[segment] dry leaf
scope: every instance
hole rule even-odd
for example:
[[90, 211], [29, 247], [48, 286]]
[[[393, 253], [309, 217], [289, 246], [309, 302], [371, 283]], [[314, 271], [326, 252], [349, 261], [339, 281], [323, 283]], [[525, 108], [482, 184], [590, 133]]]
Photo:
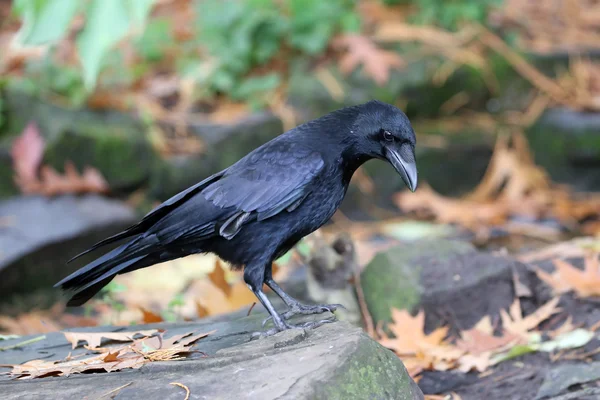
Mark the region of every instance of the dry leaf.
[[503, 336], [495, 336], [490, 332], [485, 332], [475, 327], [472, 329], [461, 332], [461, 339], [457, 340], [456, 346], [464, 351], [469, 353], [473, 356], [477, 356], [486, 353], [499, 350], [510, 344], [518, 341], [519, 337], [509, 333], [504, 332]]
[[113, 338], [114, 333], [103, 333], [99, 336], [72, 338], [68, 340], [77, 340], [74, 344], [74, 348], [79, 340], [86, 340], [94, 350], [101, 353], [99, 354], [81, 358], [58, 361], [32, 360], [20, 365], [12, 365], [11, 375], [19, 379], [40, 378], [50, 376], [68, 376], [72, 374], [91, 371], [110, 372], [131, 368], [138, 368], [150, 362], [180, 360], [185, 355], [191, 353], [191, 346], [198, 340], [215, 332], [202, 333], [194, 335], [190, 333], [164, 338], [164, 331], [158, 336], [134, 340], [134, 343], [110, 348], [99, 348], [98, 346], [102, 337], [109, 337], [114, 340], [129, 340], [138, 334], [145, 334], [158, 331], [122, 332], [129, 338]]
[[139, 308], [143, 315], [142, 318], [143, 323], [146, 324], [154, 323], [158, 323], [163, 321], [163, 318], [159, 315], [148, 310], [143, 307], [139, 307]]
[[600, 270], [599, 253], [587, 254], [584, 260], [584, 269], [582, 270], [574, 266], [563, 260], [557, 259], [553, 261], [556, 268], [554, 273], [550, 274], [539, 268], [536, 270], [538, 277], [554, 289], [557, 294], [564, 293], [573, 290], [579, 297], [585, 297], [600, 296]]
[[80, 341], [83, 341], [87, 342], [90, 349], [99, 348], [103, 337], [104, 338], [116, 341], [133, 341], [135, 336], [141, 335], [146, 337], [154, 335], [159, 332], [156, 328], [151, 330], [147, 330], [127, 332], [102, 332], [98, 333], [94, 332], [64, 332], [66, 339], [72, 344], [72, 348], [75, 349]]
[[359, 65], [363, 65], [364, 71], [367, 75], [373, 79], [377, 84], [381, 86], [388, 82], [391, 69], [398, 69], [405, 64], [401, 57], [395, 52], [383, 50], [377, 47], [372, 40], [364, 36], [356, 34], [347, 34], [336, 38], [333, 42], [334, 46], [338, 48], [344, 48], [347, 52], [340, 60], [340, 69], [343, 73], [348, 74], [355, 70]]
[[12, 146], [11, 152], [13, 163], [13, 167], [15, 174], [14, 178], [17, 185], [21, 187], [29, 182], [36, 181], [38, 172], [44, 153], [45, 143], [35, 122], [30, 122], [26, 127], [18, 138], [16, 138]]
[[95, 319], [87, 317], [68, 314], [64, 312], [64, 306], [61, 304], [57, 304], [50, 309], [41, 311], [35, 310], [13, 317], [7, 316], [0, 316], [0, 332], [22, 335], [45, 333], [59, 331], [66, 328], [89, 326], [95, 326], [98, 324]]
[[392, 316], [393, 324], [388, 325], [390, 330], [394, 335], [394, 338], [384, 338], [379, 341], [382, 345], [393, 350], [400, 355], [413, 355], [423, 348], [441, 345], [448, 332], [448, 328], [444, 327], [438, 328], [428, 335], [423, 333], [425, 318], [424, 312], [420, 311], [414, 318], [408, 311], [392, 308]]
[[222, 266], [220, 260], [216, 259], [214, 268], [212, 272], [208, 276], [212, 283], [218, 288], [225, 293], [226, 296], [229, 297], [231, 293], [231, 288], [225, 277], [225, 271]]
[[547, 319], [552, 315], [560, 311], [557, 307], [560, 297], [555, 297], [539, 308], [533, 313], [523, 318], [519, 299], [515, 299], [508, 312], [505, 310], [500, 310], [500, 314], [502, 321], [503, 329], [513, 334], [523, 338], [527, 338], [530, 330], [534, 329], [542, 322]]

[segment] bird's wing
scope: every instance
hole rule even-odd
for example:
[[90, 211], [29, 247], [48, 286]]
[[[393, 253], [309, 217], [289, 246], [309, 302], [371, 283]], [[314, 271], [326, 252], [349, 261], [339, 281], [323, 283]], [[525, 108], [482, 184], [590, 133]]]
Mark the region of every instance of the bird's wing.
[[324, 166], [324, 162], [320, 154], [297, 143], [283, 142], [259, 149], [241, 160], [229, 169], [219, 180], [212, 183], [202, 190], [201, 195], [216, 206], [223, 208], [232, 208], [237, 211], [221, 226], [219, 234], [227, 238], [233, 237], [241, 228], [246, 221], [255, 219], [259, 221], [269, 218], [285, 210], [294, 211], [309, 193], [309, 185], [320, 173]]
[[69, 263], [82, 256], [102, 246], [144, 233], [157, 222], [179, 206], [204, 188], [220, 178], [227, 170], [225, 170], [206, 178], [206, 179], [175, 195], [150, 212], [138, 223], [128, 228], [124, 231], [114, 235], [97, 243], [87, 250], [77, 255], [68, 261]]

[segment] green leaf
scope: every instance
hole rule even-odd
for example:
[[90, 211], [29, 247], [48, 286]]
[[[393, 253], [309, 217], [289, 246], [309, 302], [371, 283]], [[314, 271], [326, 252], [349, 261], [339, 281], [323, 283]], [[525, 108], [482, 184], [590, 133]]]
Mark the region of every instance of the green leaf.
[[537, 351], [538, 346], [534, 344], [535, 345], [517, 345], [513, 347], [507, 352], [497, 355], [492, 358], [492, 364], [496, 364], [505, 361], [527, 354]]
[[539, 346], [539, 350], [548, 352], [565, 349], [569, 349], [581, 347], [585, 345], [594, 338], [595, 333], [581, 328], [559, 335], [553, 340], [542, 343]]
[[280, 83], [280, 76], [276, 73], [272, 73], [264, 76], [248, 78], [232, 91], [232, 98], [245, 99], [250, 98], [251, 96], [270, 91], [276, 89]]
[[434, 224], [421, 221], [403, 221], [405, 222], [391, 223], [387, 223], [382, 226], [382, 232], [399, 240], [413, 240], [426, 238], [445, 237], [452, 235], [455, 231], [451, 226], [447, 225]]
[[103, 59], [108, 51], [120, 40], [127, 34], [129, 24], [129, 20], [125, 6], [122, 0], [93, 0], [87, 12], [88, 19], [84, 29], [77, 41], [77, 47], [81, 60], [84, 72], [84, 81], [86, 89], [90, 91], [95, 87], [97, 79]]
[[23, 23], [17, 35], [17, 40], [24, 45], [39, 45], [57, 42], [65, 35], [78, 8], [81, 3], [77, 0], [22, 0], [14, 4], [14, 12], [23, 17]]
[[154, 0], [92, 0], [87, 13], [87, 20], [83, 31], [77, 41], [77, 48], [82, 62], [85, 87], [89, 92], [95, 87], [98, 76], [107, 53], [134, 28], [138, 32], [142, 31]]
[[155, 0], [127, 0], [125, 5], [129, 8], [129, 13], [132, 26], [133, 29], [138, 32], [143, 32], [146, 21], [155, 2]]

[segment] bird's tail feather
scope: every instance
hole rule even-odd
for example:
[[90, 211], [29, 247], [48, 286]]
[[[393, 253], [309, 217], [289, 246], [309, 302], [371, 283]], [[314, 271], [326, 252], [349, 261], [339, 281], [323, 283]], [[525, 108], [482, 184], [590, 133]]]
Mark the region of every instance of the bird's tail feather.
[[70, 299], [67, 303], [68, 306], [77, 306], [84, 303], [99, 291], [117, 275], [120, 274], [149, 266], [157, 261], [147, 246], [131, 246], [132, 242], [118, 247], [102, 256], [58, 282], [55, 286], [72, 293]]

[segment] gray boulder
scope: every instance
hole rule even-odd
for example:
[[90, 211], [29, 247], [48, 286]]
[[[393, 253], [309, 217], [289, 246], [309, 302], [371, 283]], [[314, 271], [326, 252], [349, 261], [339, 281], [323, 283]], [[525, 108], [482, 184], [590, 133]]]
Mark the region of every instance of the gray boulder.
[[397, 246], [377, 255], [361, 274], [361, 282], [369, 310], [375, 321], [390, 321], [390, 307], [412, 310], [423, 309], [426, 315], [426, 328], [429, 329], [440, 324], [450, 324], [457, 328], [469, 328], [485, 315], [495, 315], [500, 309], [509, 307], [514, 298], [513, 266], [518, 264], [511, 259], [477, 251], [470, 243], [456, 240], [443, 240], [425, 240]]
[[17, 293], [27, 293], [38, 288], [49, 288], [60, 279], [76, 269], [77, 265], [66, 265], [66, 261], [95, 242], [128, 226], [135, 222], [135, 214], [130, 207], [121, 202], [94, 195], [80, 196], [64, 196], [53, 198], [30, 196], [17, 197], [0, 202], [0, 291], [3, 300], [8, 300], [9, 295]]
[[[28, 399], [78, 398], [99, 398], [108, 393], [116, 399], [182, 399], [184, 394], [183, 389], [172, 386], [170, 382], [179, 382], [190, 389], [192, 399], [345, 399], [385, 399], [404, 400], [423, 399], [423, 394], [408, 374], [399, 358], [368, 337], [363, 331], [344, 322], [328, 324], [313, 330], [292, 330], [250, 342], [251, 332], [261, 329], [262, 314], [226, 322], [207, 321], [199, 323], [159, 324], [127, 328], [134, 329], [162, 328], [167, 330], [166, 337], [189, 332], [216, 332], [198, 342], [196, 349], [207, 355], [182, 361], [151, 363], [137, 370], [126, 370], [110, 374], [102, 373], [19, 381], [11, 381], [8, 377], [0, 375], [0, 390], [5, 400], [22, 398], [25, 394]], [[45, 340], [20, 348], [0, 353], [0, 364], [19, 363], [38, 358], [62, 359], [71, 352], [71, 347], [60, 332], [47, 335]], [[83, 328], [83, 330], [112, 331], [123, 327]], [[73, 351], [72, 357], [85, 351], [80, 347]], [[9, 345], [28, 338], [22, 338], [5, 343]], [[127, 387], [111, 392], [130, 382]]]

